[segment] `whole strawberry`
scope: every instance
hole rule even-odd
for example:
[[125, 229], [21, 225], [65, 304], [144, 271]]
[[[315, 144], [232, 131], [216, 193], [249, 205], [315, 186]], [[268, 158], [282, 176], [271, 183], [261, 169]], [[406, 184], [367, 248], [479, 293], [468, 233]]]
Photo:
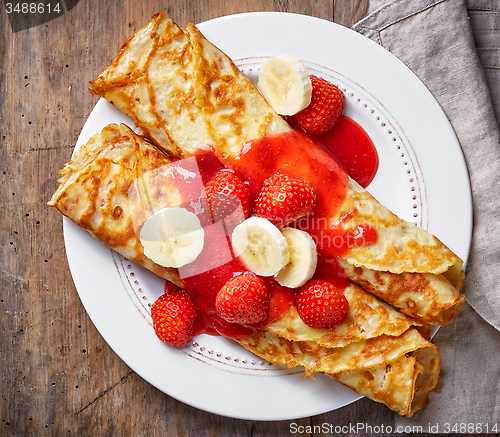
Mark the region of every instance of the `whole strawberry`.
[[265, 181], [255, 203], [255, 214], [260, 217], [266, 218], [279, 228], [283, 227], [299, 218], [304, 216], [314, 209], [316, 204], [317, 194], [315, 188], [308, 183], [296, 177], [277, 172]]
[[312, 87], [312, 96], [310, 105], [305, 108], [296, 114], [297, 121], [303, 129], [310, 133], [321, 134], [331, 129], [337, 122], [344, 108], [345, 102], [345, 96], [339, 88], [322, 78], [312, 75], [310, 76]]
[[225, 320], [232, 323], [249, 324], [254, 324], [263, 320], [267, 314], [269, 303], [269, 292], [267, 287], [263, 280], [251, 272], [246, 272], [234, 278], [225, 284], [219, 292], [216, 299], [216, 309], [219, 315]]
[[237, 224], [250, 216], [251, 208], [250, 193], [248, 187], [243, 180], [232, 171], [224, 169], [218, 172], [207, 184], [202, 195], [202, 199], [208, 204], [214, 222], [231, 219]]
[[166, 292], [157, 299], [152, 306], [151, 313], [155, 332], [159, 339], [168, 344], [177, 347], [182, 347], [187, 345], [193, 337], [193, 327], [196, 317], [197, 312], [194, 302], [191, 297], [181, 290], [167, 289]]
[[335, 327], [341, 324], [345, 318], [348, 310], [348, 302], [344, 295], [335, 287], [329, 282], [317, 279], [313, 279], [300, 288], [296, 296], [296, 305], [300, 316], [304, 323], [312, 328], [327, 329]]

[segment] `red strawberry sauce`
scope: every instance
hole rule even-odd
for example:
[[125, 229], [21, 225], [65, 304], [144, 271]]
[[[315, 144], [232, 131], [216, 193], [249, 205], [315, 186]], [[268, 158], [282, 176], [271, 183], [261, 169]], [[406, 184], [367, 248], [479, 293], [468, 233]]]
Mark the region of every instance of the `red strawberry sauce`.
[[[292, 175], [307, 181], [317, 190], [318, 200], [313, 212], [295, 222], [296, 226], [310, 233], [316, 241], [318, 249], [318, 265], [315, 277], [330, 281], [338, 288], [345, 288], [349, 282], [335, 258], [344, 255], [352, 246], [376, 243], [376, 231], [368, 226], [360, 226], [355, 234], [343, 230], [342, 225], [355, 211], [343, 215], [338, 222], [332, 225], [326, 218], [335, 216], [345, 199], [348, 183], [347, 169], [359, 167], [358, 172], [365, 184], [372, 179], [378, 165], [378, 159], [366, 157], [372, 152], [360, 152], [346, 153], [344, 158], [352, 157], [355, 163], [337, 162], [332, 144], [341, 143], [357, 150], [362, 134], [348, 117], [341, 117], [339, 131], [327, 138], [313, 139], [301, 131], [296, 130], [251, 141], [245, 144], [240, 155], [231, 159], [218, 157], [208, 146], [201, 146], [195, 155], [202, 181], [205, 185], [219, 170], [225, 167], [234, 171], [248, 184], [252, 199], [256, 198], [265, 180], [278, 171]], [[273, 278], [264, 278], [270, 291], [270, 307], [266, 320], [251, 327], [227, 322], [217, 315], [215, 301], [218, 291], [232, 278], [247, 270], [232, 252], [229, 233], [221, 222], [211, 223], [207, 212], [198, 212], [205, 229], [205, 242], [203, 251], [194, 262], [179, 269], [185, 290], [195, 301], [199, 314], [195, 325], [195, 336], [202, 333], [224, 336], [237, 339], [249, 334], [253, 329], [263, 327], [282, 316], [294, 302], [295, 290], [280, 286]], [[176, 161], [180, 168], [176, 179], [186, 205], [194, 205], [200, 195], [200, 184], [195, 184], [190, 180], [192, 172], [182, 172], [182, 161]], [[365, 163], [371, 161], [372, 169]], [[317, 144], [316, 140], [322, 140], [322, 145]], [[363, 154], [363, 160], [358, 159]]]
[[[342, 115], [334, 127], [330, 130], [323, 134], [316, 134], [306, 133], [309, 137], [322, 146], [343, 166], [351, 178], [358, 182], [364, 189], [368, 186], [376, 175], [379, 164], [379, 159], [377, 151], [373, 142], [365, 130], [355, 121], [352, 118]], [[294, 117], [288, 117], [287, 120], [294, 129], [303, 130]]]
[[244, 180], [248, 182], [254, 196], [258, 194], [265, 180], [277, 172], [287, 173], [310, 183], [316, 190], [318, 195], [316, 207], [310, 214], [297, 220], [295, 226], [310, 233], [316, 243], [319, 252], [332, 257], [345, 255], [351, 247], [372, 244], [376, 242], [377, 236], [373, 228], [362, 225], [358, 227], [355, 233], [343, 230], [343, 224], [349, 220], [354, 210], [340, 217], [337, 223], [331, 223], [330, 217], [335, 217], [344, 202], [348, 185], [348, 174], [332, 155], [303, 132], [297, 130], [250, 141], [244, 145], [240, 154], [236, 158], [223, 162], [230, 168], [236, 171]]

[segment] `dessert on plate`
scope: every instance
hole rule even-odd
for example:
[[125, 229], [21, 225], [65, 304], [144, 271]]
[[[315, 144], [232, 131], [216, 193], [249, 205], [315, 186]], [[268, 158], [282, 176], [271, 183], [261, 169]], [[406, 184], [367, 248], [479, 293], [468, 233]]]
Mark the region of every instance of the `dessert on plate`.
[[[269, 362], [304, 367], [307, 376], [319, 371], [408, 417], [427, 403], [427, 393], [438, 386], [441, 360], [438, 348], [426, 337], [427, 326], [448, 323], [464, 304], [462, 260], [430, 233], [394, 215], [348, 175], [341, 165], [303, 131], [292, 128], [227, 56], [202, 36], [193, 24], [183, 30], [161, 12], [123, 45], [115, 60], [92, 81], [90, 91], [107, 100], [133, 119], [141, 135], [125, 125], [110, 124], [80, 148], [61, 172], [60, 184], [49, 203], [104, 244], [167, 280], [165, 292], [151, 310], [157, 336], [173, 346], [185, 346], [197, 334], [225, 335]], [[167, 314], [171, 301], [181, 310]], [[306, 99], [298, 110], [307, 110], [310, 104]]]

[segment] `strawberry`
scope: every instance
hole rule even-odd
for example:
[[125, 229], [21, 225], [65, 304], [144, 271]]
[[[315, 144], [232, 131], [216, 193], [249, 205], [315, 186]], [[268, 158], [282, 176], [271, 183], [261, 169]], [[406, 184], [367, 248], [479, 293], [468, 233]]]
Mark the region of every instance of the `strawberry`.
[[296, 296], [296, 305], [300, 316], [304, 323], [312, 328], [327, 329], [340, 325], [346, 316], [348, 308], [348, 302], [344, 295], [334, 286], [329, 282], [318, 279], [313, 279], [300, 288]]
[[296, 177], [278, 172], [269, 178], [265, 180], [262, 188], [255, 202], [255, 214], [260, 217], [266, 218], [279, 228], [283, 227], [299, 218], [304, 216], [315, 208], [317, 195], [315, 188], [308, 183]]
[[251, 209], [250, 192], [247, 184], [231, 170], [222, 169], [207, 183], [201, 198], [207, 203], [215, 223], [221, 221], [230, 216], [239, 223], [250, 216]]
[[321, 134], [331, 129], [337, 122], [343, 110], [345, 102], [345, 97], [341, 90], [336, 86], [322, 78], [311, 75], [312, 92], [311, 103], [296, 115], [297, 121], [303, 129], [310, 133]]
[[166, 288], [165, 293], [158, 298], [151, 307], [151, 314], [153, 321], [153, 326], [156, 334], [160, 340], [172, 346], [181, 347], [185, 346], [190, 342], [193, 337], [193, 327], [196, 317], [197, 312], [194, 302], [190, 296], [180, 289], [172, 289]]
[[232, 279], [225, 284], [219, 292], [216, 299], [216, 308], [219, 315], [225, 320], [232, 323], [248, 324], [252, 324], [260, 322], [266, 317], [269, 304], [269, 292], [264, 281], [253, 273], [247, 272]]

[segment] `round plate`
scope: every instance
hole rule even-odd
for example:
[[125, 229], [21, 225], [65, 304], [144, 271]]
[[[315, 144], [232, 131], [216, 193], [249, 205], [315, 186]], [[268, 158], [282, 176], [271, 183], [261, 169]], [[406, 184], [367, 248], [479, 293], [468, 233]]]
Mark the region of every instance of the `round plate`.
[[[199, 28], [206, 37], [230, 56], [246, 75], [256, 83], [259, 66], [268, 58], [285, 52], [301, 58], [312, 74], [323, 76], [340, 87], [346, 95], [345, 114], [359, 122], [373, 139], [380, 157], [380, 168], [368, 190], [394, 213], [432, 232], [460, 256], [467, 260], [472, 228], [472, 208], [468, 175], [460, 146], [448, 121], [435, 99], [413, 73], [391, 54], [359, 34], [330, 22], [306, 16], [282, 13], [254, 13], [223, 17], [200, 24]], [[290, 369], [263, 361], [228, 339], [203, 335], [196, 338], [188, 347], [178, 349], [167, 346], [157, 339], [152, 328], [150, 306], [163, 291], [164, 281], [105, 247], [69, 220], [64, 219], [64, 232], [68, 261], [77, 290], [89, 316], [107, 343], [138, 374], [160, 390], [185, 403], [213, 413], [242, 419], [263, 420], [294, 419], [318, 414], [341, 407], [361, 397], [325, 375], [302, 379], [303, 369]], [[123, 122], [133, 126], [133, 121], [102, 99], [89, 116], [77, 144], [77, 148], [110, 122]]]

